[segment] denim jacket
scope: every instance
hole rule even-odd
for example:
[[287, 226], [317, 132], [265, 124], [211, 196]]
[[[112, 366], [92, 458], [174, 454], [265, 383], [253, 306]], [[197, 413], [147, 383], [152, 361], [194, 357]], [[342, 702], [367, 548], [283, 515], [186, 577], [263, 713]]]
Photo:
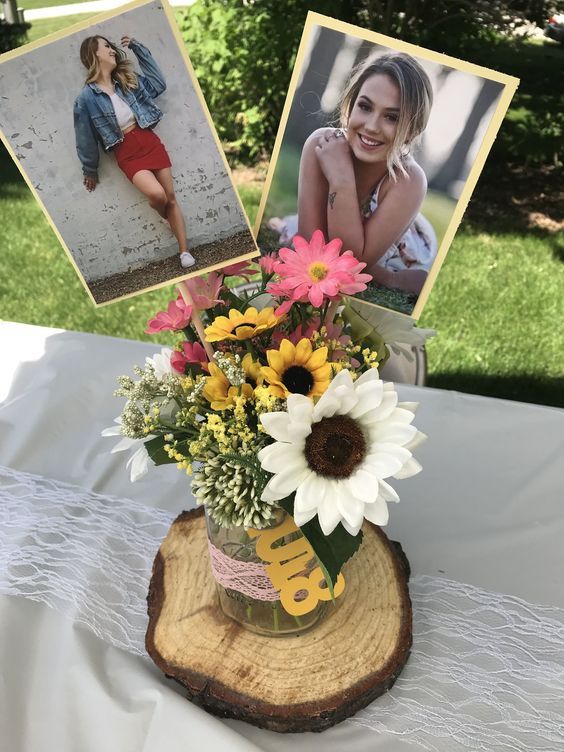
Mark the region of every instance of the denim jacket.
[[[82, 166], [84, 176], [98, 179], [97, 171], [99, 160], [99, 143], [107, 151], [123, 140], [123, 133], [119, 127], [113, 106], [109, 95], [102, 91], [96, 83], [90, 83], [85, 85], [74, 104], [74, 123], [77, 153]], [[131, 107], [140, 128], [153, 128], [164, 115], [152, 100], [165, 91], [166, 83], [162, 73], [148, 49], [133, 39], [129, 46], [137, 58], [143, 75], [137, 74], [138, 86], [135, 90], [124, 91], [116, 81], [115, 92]]]

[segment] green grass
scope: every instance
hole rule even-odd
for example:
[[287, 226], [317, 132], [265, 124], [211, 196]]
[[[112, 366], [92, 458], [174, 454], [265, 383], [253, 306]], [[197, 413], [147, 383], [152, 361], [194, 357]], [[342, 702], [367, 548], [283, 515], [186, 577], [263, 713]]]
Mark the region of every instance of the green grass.
[[[3, 218], [3, 244], [0, 259], [0, 318], [51, 327], [98, 333], [127, 338], [155, 341], [143, 333], [147, 319], [166, 305], [175, 292], [173, 287], [167, 287], [97, 309], [93, 306], [59, 242], [39, 207], [4, 150], [0, 146], [2, 159], [7, 168], [1, 172], [3, 180], [0, 184], [0, 211]], [[254, 219], [260, 198], [260, 188], [246, 187], [241, 190], [251, 223]]]
[[71, 26], [92, 16], [92, 14], [74, 14], [72, 15], [33, 21], [31, 28], [28, 32], [28, 42], [32, 42]]
[[564, 288], [564, 238], [548, 238], [539, 232], [519, 233], [509, 231], [493, 234], [475, 232], [465, 226], [459, 232], [448, 255], [419, 324], [436, 328], [440, 335], [428, 343], [429, 385], [564, 407], [564, 340], [562, 292]]
[[[55, 33], [98, 14], [94, 14], [82, 13], [33, 21], [31, 28], [28, 32], [27, 42], [29, 43]], [[43, 2], [43, 0], [31, 0], [31, 5], [23, 6], [31, 8], [45, 7], [62, 4], [69, 4], [57, 1], [47, 2]], [[173, 9], [177, 23], [183, 16], [185, 11], [185, 7], [177, 7]], [[78, 0], [85, 3], [88, 0]]]
[[51, 7], [59, 6], [77, 3], [87, 2], [89, 0], [22, 0], [18, 5], [27, 11], [28, 10]]
[[[515, 215], [515, 207], [527, 200], [533, 210], [547, 213], [555, 219], [563, 214], [552, 201], [558, 190], [558, 176], [544, 185], [542, 176], [534, 179], [524, 170], [520, 189], [514, 185], [513, 174], [503, 173], [493, 159], [479, 182], [475, 197], [458, 232], [419, 324], [436, 329], [439, 335], [428, 343], [429, 385], [564, 407], [564, 238], [545, 230], [530, 230], [525, 215]], [[0, 211], [3, 241], [0, 257], [0, 316], [7, 320], [157, 342], [143, 333], [147, 319], [164, 307], [175, 293], [171, 286], [98, 309], [94, 308], [43, 215], [5, 151], [0, 146]], [[563, 52], [550, 46], [546, 72], [533, 54], [531, 79], [527, 80], [528, 92], [535, 91], [535, 81], [545, 89], [551, 76], [556, 76], [554, 55]], [[253, 184], [238, 187], [251, 221], [255, 218], [261, 188]], [[513, 119], [522, 117], [521, 107], [537, 106], [533, 97], [524, 90]], [[279, 164], [287, 178], [296, 171], [296, 159], [290, 157]], [[285, 192], [273, 188], [272, 201], [284, 201]], [[281, 214], [295, 212], [295, 206], [279, 204]], [[505, 71], [520, 75], [519, 61]], [[487, 65], [505, 70], [492, 56]], [[52, 19], [58, 23], [68, 23], [68, 18]], [[430, 217], [434, 210], [431, 202], [426, 210]], [[535, 46], [544, 56], [545, 46]]]

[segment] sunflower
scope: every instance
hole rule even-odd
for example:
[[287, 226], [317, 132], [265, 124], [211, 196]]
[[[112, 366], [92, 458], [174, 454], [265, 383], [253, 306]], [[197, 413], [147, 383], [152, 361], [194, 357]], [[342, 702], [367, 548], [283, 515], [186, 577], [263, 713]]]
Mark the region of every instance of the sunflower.
[[273, 307], [267, 307], [260, 311], [253, 307], [250, 307], [243, 313], [235, 309], [229, 309], [229, 317], [222, 316], [216, 317], [212, 323], [205, 329], [206, 341], [211, 342], [223, 340], [245, 340], [250, 339], [269, 329], [274, 328], [282, 318], [274, 316]]
[[262, 501], [275, 502], [295, 493], [293, 518], [299, 527], [317, 516], [324, 535], [330, 535], [340, 522], [353, 537], [359, 532], [364, 518], [377, 525], [385, 525], [388, 520], [387, 502], [399, 501], [398, 493], [383, 479], [411, 477], [422, 469], [411, 452], [425, 437], [412, 424], [415, 405], [411, 403], [400, 403], [392, 384], [383, 384], [376, 369], [370, 369], [354, 383], [348, 371], [341, 371], [333, 380], [317, 404], [299, 394], [289, 395], [287, 402], [287, 411], [261, 414], [260, 421], [274, 442], [259, 451], [258, 456], [263, 469], [273, 474], [261, 495]]
[[324, 346], [313, 351], [310, 339], [303, 338], [295, 345], [287, 339], [282, 340], [279, 350], [268, 350], [266, 354], [269, 366], [262, 366], [261, 371], [264, 378], [269, 384], [271, 392], [277, 397], [286, 398], [290, 394], [301, 394], [311, 398], [322, 395], [329, 385], [331, 373], [331, 365], [327, 362], [328, 348]]
[[232, 385], [222, 370], [213, 361], [208, 364], [210, 376], [206, 378], [206, 382], [202, 392], [203, 396], [209, 401], [213, 410], [223, 410], [235, 403], [235, 398], [242, 395], [247, 398], [251, 398], [255, 387], [262, 384], [263, 379], [260, 373], [260, 364], [254, 360], [248, 352], [243, 359], [241, 365], [245, 373], [246, 381], [240, 386]]

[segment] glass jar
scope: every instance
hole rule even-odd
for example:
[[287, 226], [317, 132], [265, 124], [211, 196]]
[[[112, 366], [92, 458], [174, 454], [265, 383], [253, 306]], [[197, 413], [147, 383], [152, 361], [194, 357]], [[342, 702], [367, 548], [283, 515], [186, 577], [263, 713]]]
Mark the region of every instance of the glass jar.
[[[328, 604], [326, 600], [319, 600], [309, 612], [298, 615], [290, 614], [282, 604], [279, 592], [274, 587], [266, 571], [269, 562], [262, 559], [257, 553], [256, 547], [262, 533], [268, 531], [274, 551], [296, 541], [292, 554], [300, 547], [299, 540], [308, 545], [302, 534], [285, 511], [280, 508], [270, 527], [258, 531], [248, 530], [242, 527], [225, 528], [217, 524], [205, 511], [212, 572], [215, 579], [221, 608], [225, 615], [233, 619], [247, 629], [259, 634], [271, 636], [282, 636], [303, 632], [314, 626], [326, 612]], [[293, 571], [291, 576], [308, 577], [318, 564], [315, 558], [311, 558], [303, 565], [298, 563], [299, 571]], [[295, 594], [295, 602], [304, 604], [308, 596], [304, 589]], [[304, 556], [292, 560], [303, 562]], [[289, 526], [294, 529], [290, 532], [285, 532]], [[276, 536], [277, 529], [281, 530], [280, 535]]]

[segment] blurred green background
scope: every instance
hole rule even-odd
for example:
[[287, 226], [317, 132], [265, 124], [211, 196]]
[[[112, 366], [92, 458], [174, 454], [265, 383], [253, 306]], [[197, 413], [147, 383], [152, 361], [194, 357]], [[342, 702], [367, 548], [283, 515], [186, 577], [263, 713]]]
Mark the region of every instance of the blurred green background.
[[[234, 174], [234, 178], [251, 222], [255, 219], [265, 174], [308, 8], [516, 76], [522, 80], [419, 323], [437, 330], [439, 335], [428, 343], [428, 385], [564, 407], [564, 189], [562, 175], [564, 108], [563, 74], [564, 46], [542, 37], [538, 31], [554, 8], [547, 2], [472, 3], [438, 0], [429, 6], [407, 2], [306, 2], [197, 0], [191, 7], [174, 11]], [[0, 209], [3, 248], [0, 257], [0, 315], [3, 319], [137, 339], [151, 339], [142, 333], [147, 319], [166, 304], [175, 291], [165, 288], [98, 309], [91, 304], [48, 223], [6, 151], [1, 148]], [[33, 21], [26, 41], [41, 38], [88, 16], [83, 14]], [[289, 178], [296, 169], [296, 154], [283, 155]], [[30, 0], [28, 8], [60, 3]]]

